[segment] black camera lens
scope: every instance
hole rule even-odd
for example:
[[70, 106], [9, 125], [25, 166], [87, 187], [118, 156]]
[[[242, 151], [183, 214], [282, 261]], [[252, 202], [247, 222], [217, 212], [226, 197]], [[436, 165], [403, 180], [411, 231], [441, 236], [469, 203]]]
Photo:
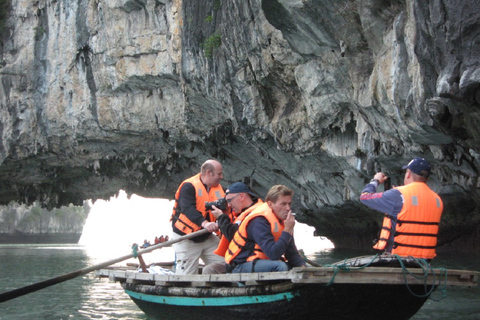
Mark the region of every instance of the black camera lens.
[[206, 210], [211, 210], [213, 209], [212, 206], [216, 206], [215, 207], [220, 209], [221, 210], [226, 210], [227, 206], [227, 203], [224, 197], [215, 201], [209, 202], [205, 202], [205, 206]]

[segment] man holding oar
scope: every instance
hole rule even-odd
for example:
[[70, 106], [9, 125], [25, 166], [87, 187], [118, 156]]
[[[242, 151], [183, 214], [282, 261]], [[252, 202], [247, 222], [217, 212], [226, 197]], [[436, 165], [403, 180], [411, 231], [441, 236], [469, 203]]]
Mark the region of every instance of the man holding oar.
[[376, 193], [377, 186], [389, 178], [382, 172], [376, 173], [371, 181], [365, 187], [360, 198], [362, 203], [385, 214], [380, 237], [374, 248], [402, 256], [410, 256], [429, 260], [435, 257], [435, 250], [439, 225], [443, 208], [442, 199], [428, 187], [426, 183], [431, 172], [431, 165], [423, 158], [417, 157], [401, 168], [405, 170], [404, 186], [397, 187], [381, 193]]

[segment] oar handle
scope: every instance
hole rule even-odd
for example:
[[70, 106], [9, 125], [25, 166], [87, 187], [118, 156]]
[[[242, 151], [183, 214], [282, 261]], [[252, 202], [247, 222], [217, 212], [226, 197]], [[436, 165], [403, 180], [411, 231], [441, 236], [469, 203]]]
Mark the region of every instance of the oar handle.
[[[134, 253], [114, 259], [92, 266], [69, 273], [65, 274], [39, 282], [6, 292], [0, 293], [0, 303], [34, 292], [39, 290], [77, 277], [88, 273], [128, 259], [134, 257]], [[206, 229], [201, 229], [201, 230], [161, 243], [154, 245], [142, 250], [139, 250], [136, 254], [140, 255], [160, 248], [169, 246], [172, 244], [192, 238], [210, 232]]]

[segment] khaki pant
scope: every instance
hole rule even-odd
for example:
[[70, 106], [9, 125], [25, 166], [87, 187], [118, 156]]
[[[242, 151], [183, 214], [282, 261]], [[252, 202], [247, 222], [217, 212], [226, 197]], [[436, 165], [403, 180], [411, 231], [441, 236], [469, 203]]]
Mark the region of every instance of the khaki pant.
[[[219, 241], [218, 237], [212, 234], [203, 242], [196, 243], [191, 240], [184, 240], [173, 244], [172, 246], [175, 250], [176, 259], [175, 264], [175, 274], [198, 274], [199, 260], [200, 258], [207, 266], [207, 264], [224, 262], [224, 258], [212, 252], [217, 248]], [[174, 232], [172, 238], [172, 239], [176, 239], [182, 236]]]
[[202, 271], [202, 274], [226, 274], [227, 272], [227, 267], [225, 261], [224, 261], [220, 263], [215, 263], [209, 264], [204, 267]]

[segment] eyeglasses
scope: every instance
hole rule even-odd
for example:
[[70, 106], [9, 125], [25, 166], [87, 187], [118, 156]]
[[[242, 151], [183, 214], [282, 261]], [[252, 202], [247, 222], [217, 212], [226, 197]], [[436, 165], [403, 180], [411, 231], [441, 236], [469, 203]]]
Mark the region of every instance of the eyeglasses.
[[232, 200], [240, 194], [238, 194], [228, 199], [226, 197], [225, 199], [227, 203], [231, 203]]

